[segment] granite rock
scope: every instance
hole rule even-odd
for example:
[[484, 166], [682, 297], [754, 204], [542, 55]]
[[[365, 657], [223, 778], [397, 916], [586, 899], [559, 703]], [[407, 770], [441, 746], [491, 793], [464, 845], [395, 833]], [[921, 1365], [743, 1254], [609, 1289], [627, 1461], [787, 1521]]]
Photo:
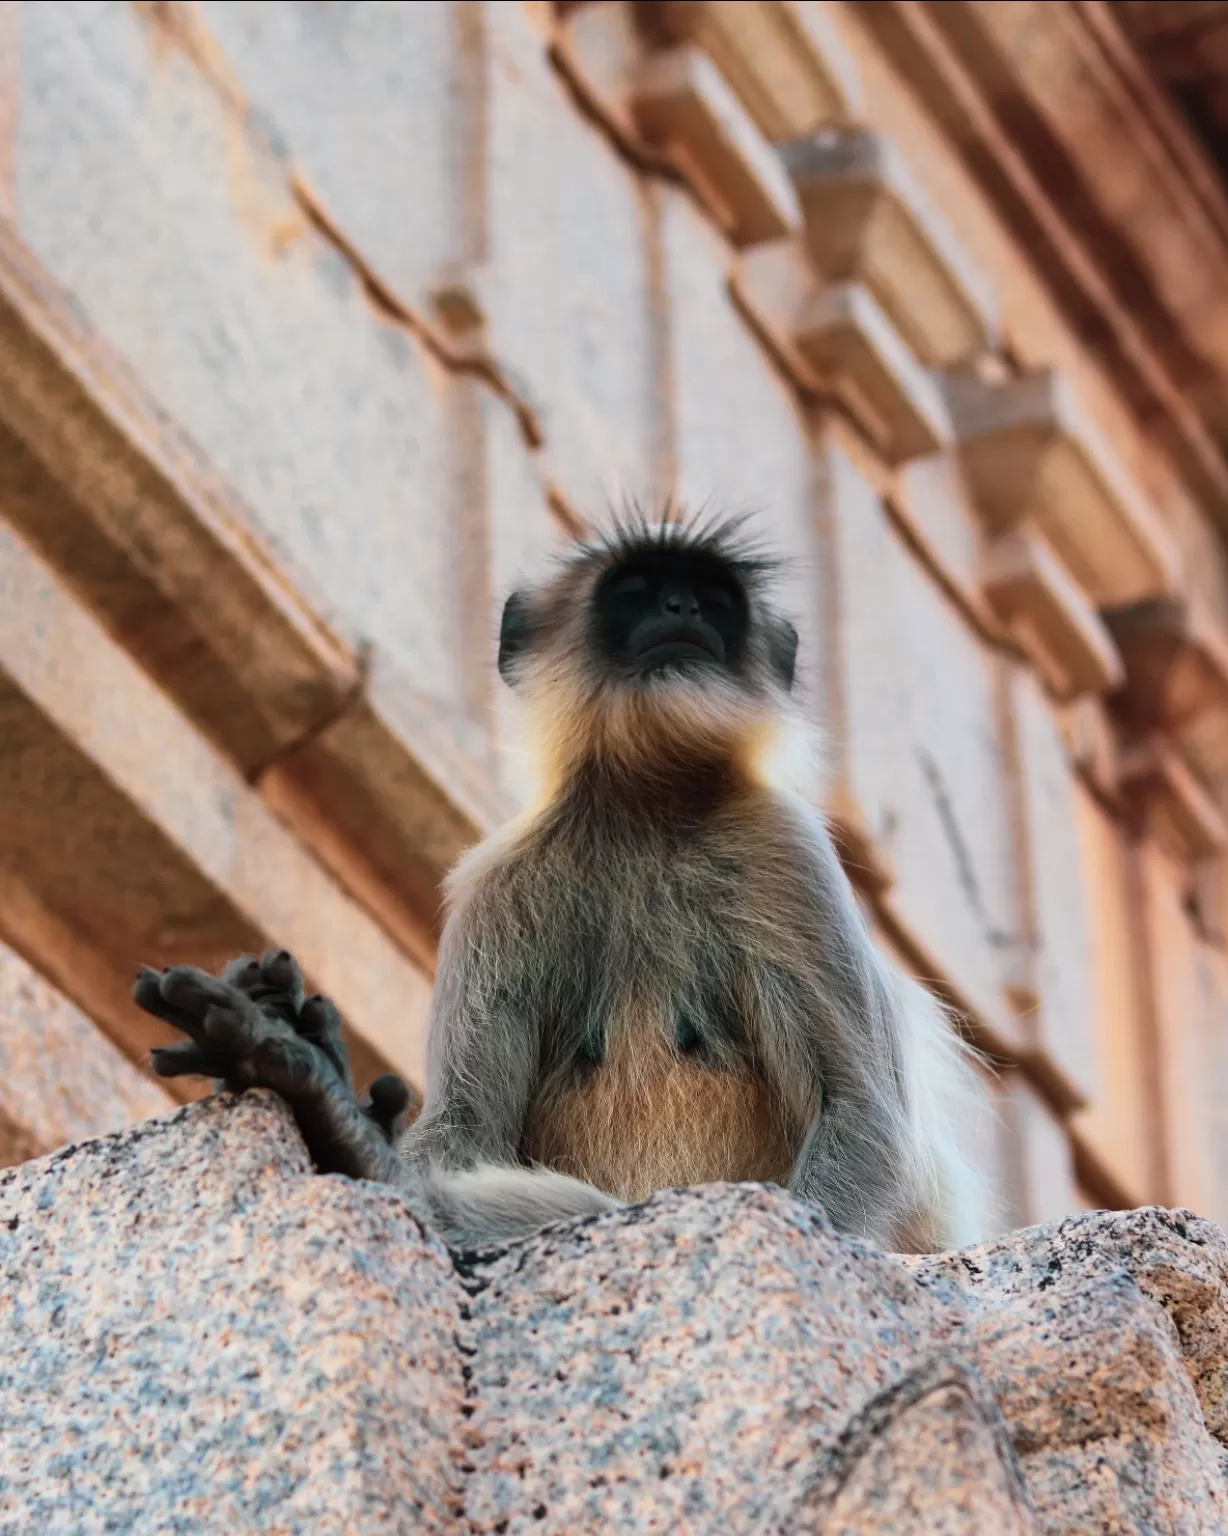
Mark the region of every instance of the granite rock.
[[1031, 1496], [1049, 1531], [1228, 1532], [1228, 1486], [1225, 1482], [1225, 1369], [1228, 1362], [1228, 1244], [1221, 1229], [1187, 1211], [1151, 1209], [1086, 1213], [960, 1252], [905, 1262], [927, 1289], [951, 1303], [946, 1336], [959, 1341], [1006, 1416]]
[[[775, 1188], [729, 1185], [665, 1193], [611, 1219], [569, 1224], [478, 1269], [471, 1279], [471, 1386], [477, 1405], [465, 1510], [474, 1530], [792, 1530], [817, 1486], [830, 1479], [844, 1429], [880, 1395], [927, 1366], [945, 1310], [889, 1255], [837, 1238], [821, 1217]], [[987, 1399], [975, 1408], [997, 1418]]]
[[450, 1255], [389, 1188], [314, 1175], [286, 1110], [272, 1095], [217, 1098], [0, 1174], [0, 1532], [505, 1532], [670, 1531], [735, 1533], [1214, 1532], [1228, 1530], [1224, 1477], [1228, 1243], [1218, 1229], [1183, 1212], [1092, 1213], [948, 1256], [905, 1260], [835, 1235], [821, 1217], [773, 1187], [728, 1185], [662, 1193], [639, 1206], [562, 1226], [501, 1251]]
[[340, 1179], [314, 1177], [286, 1109], [269, 1095], [211, 1100], [125, 1133], [81, 1145], [0, 1176], [0, 1532], [388, 1532], [449, 1529], [455, 1488], [448, 1436], [462, 1397], [462, 1362], [455, 1345], [458, 1297], [446, 1252], [424, 1234], [396, 1192]]

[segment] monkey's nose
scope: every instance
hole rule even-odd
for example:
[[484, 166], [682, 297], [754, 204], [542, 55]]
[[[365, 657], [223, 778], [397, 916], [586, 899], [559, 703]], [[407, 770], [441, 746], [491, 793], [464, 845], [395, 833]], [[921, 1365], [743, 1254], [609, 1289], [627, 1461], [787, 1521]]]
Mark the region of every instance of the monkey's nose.
[[691, 593], [674, 593], [667, 594], [662, 605], [663, 612], [672, 616], [685, 616], [693, 620], [701, 618], [701, 609], [697, 598]]

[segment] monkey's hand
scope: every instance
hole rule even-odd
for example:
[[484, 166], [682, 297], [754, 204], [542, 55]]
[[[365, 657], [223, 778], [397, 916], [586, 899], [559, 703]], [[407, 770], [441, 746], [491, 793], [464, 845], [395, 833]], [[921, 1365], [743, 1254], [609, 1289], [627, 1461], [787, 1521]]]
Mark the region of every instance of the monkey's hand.
[[322, 995], [307, 997], [299, 965], [284, 951], [270, 951], [259, 961], [243, 956], [227, 965], [219, 979], [193, 967], [175, 967], [162, 972], [142, 969], [132, 993], [138, 1006], [185, 1033], [187, 1041], [152, 1051], [152, 1065], [160, 1076], [200, 1075], [214, 1078], [232, 1092], [260, 1086], [277, 1092], [288, 1102], [318, 1170], [397, 1184], [400, 1169], [391, 1147], [408, 1119], [415, 1098], [409, 1086], [391, 1073], [375, 1080], [364, 1102], [355, 1096], [337, 1009]]

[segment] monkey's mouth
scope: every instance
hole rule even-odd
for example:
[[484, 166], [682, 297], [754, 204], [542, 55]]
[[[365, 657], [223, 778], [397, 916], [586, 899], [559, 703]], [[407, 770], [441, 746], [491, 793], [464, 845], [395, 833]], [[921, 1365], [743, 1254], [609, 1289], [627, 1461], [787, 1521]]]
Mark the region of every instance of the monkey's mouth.
[[707, 665], [724, 663], [725, 651], [721, 638], [712, 627], [704, 624], [655, 619], [637, 626], [631, 637], [629, 655], [637, 671], [645, 673], [691, 662]]

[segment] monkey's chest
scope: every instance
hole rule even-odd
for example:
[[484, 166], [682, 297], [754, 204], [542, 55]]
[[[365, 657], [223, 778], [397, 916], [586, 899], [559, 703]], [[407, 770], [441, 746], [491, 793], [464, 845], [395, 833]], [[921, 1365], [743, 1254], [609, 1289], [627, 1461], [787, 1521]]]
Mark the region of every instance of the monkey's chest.
[[747, 1064], [716, 1066], [684, 1050], [657, 1020], [631, 1021], [617, 1032], [604, 1059], [572, 1082], [545, 1088], [530, 1110], [522, 1149], [527, 1159], [582, 1179], [623, 1200], [638, 1200], [661, 1188], [719, 1181], [788, 1181], [795, 1151], [782, 1104], [767, 1082]]

